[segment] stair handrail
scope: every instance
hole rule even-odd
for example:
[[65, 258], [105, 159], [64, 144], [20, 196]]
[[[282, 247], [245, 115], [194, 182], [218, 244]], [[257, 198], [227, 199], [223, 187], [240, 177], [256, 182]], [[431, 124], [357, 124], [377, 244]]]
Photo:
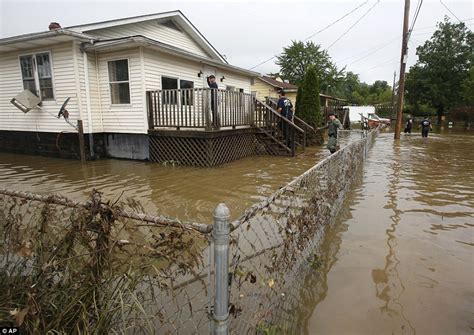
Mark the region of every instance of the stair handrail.
[[[315, 130], [315, 128], [310, 125], [296, 115], [296, 113], [294, 113], [293, 118], [294, 116], [294, 120], [298, 122], [304, 128], [308, 131], [310, 132], [314, 132]], [[271, 108], [276, 109], [277, 105], [278, 104], [274, 101], [278, 99], [277, 98], [267, 97], [266, 100], [270, 106]]]
[[255, 98], [256, 101], [260, 103], [265, 107], [272, 113], [285, 122], [291, 125], [291, 127], [292, 127], [301, 133], [302, 133], [306, 132], [298, 126], [293, 122], [285, 117], [283, 117], [280, 113], [276, 112], [273, 108], [261, 100], [257, 98]]

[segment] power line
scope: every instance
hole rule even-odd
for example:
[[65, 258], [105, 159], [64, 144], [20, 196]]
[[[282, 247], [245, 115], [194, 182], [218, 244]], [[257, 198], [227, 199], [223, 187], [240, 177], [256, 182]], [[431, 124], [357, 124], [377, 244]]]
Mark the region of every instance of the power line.
[[373, 8], [381, 1], [379, 0], [376, 3], [370, 7], [360, 18], [341, 35], [332, 43], [325, 49], [328, 50], [351, 30], [367, 15], [368, 15]]
[[416, 23], [419, 13], [421, 9], [422, 3], [423, 5], [423, 0], [419, 0], [414, 16], [414, 18], [412, 22], [412, 24], [408, 32], [407, 42], [408, 40], [409, 42], [411, 35], [411, 34]]
[[454, 16], [461, 24], [462, 22], [447, 6], [447, 5], [444, 4], [442, 0], [440, 0], [440, 3]]
[[[359, 9], [360, 8], [368, 3], [368, 0], [367, 0], [339, 18], [326, 26], [320, 30], [314, 33], [305, 39], [303, 41], [307, 41], [315, 36], [328, 29], [343, 19]], [[270, 58], [262, 62], [261, 62], [254, 66], [249, 69], [251, 70], [260, 66], [272, 60], [278, 56], [276, 55], [275, 55]]]

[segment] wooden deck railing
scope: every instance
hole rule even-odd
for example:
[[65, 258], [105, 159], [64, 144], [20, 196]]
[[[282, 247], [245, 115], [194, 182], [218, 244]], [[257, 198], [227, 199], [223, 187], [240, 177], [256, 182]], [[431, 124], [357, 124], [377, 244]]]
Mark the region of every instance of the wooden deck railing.
[[148, 117], [149, 129], [169, 127], [178, 129], [183, 128], [203, 128], [207, 130], [217, 130], [223, 127], [251, 126], [254, 122], [254, 116], [255, 104], [253, 95], [247, 93], [216, 89], [200, 88], [186, 89], [147, 91], [148, 108]]

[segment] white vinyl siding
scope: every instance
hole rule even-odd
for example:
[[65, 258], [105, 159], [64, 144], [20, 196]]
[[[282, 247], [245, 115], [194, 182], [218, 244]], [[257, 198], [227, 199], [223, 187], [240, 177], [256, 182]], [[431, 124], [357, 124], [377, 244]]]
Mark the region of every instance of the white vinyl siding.
[[[26, 50], [19, 52], [4, 53], [0, 55], [0, 130], [21, 131], [55, 132], [68, 131], [75, 131], [72, 127], [65, 123], [64, 119], [60, 119], [54, 118], [58, 113], [61, 106], [68, 96], [71, 98], [67, 106], [69, 113], [69, 118], [72, 123], [76, 123], [79, 114], [77, 92], [73, 63], [73, 52], [72, 43], [68, 42], [52, 46]], [[49, 52], [51, 57], [52, 72], [54, 92], [54, 100], [42, 101], [42, 110], [34, 109], [25, 114], [10, 103], [11, 99], [23, 90], [23, 86], [21, 69], [19, 61], [19, 56], [25, 54], [41, 53], [44, 52]]]
[[119, 26], [88, 31], [84, 31], [85, 33], [102, 38], [106, 38], [108, 39], [141, 35], [154, 40], [182, 49], [186, 51], [200, 56], [209, 57], [209, 56], [187, 33], [170, 28], [158, 23], [155, 19], [151, 21], [148, 21], [129, 24]]
[[[142, 84], [142, 80], [141, 65], [139, 49], [135, 48], [130, 50], [100, 54], [98, 55], [99, 87], [103, 126], [103, 131], [110, 133], [147, 133], [146, 114], [146, 107], [144, 103], [145, 90]], [[130, 90], [130, 104], [124, 105], [115, 105], [111, 104], [110, 88], [108, 72], [108, 61], [124, 59], [128, 59]]]
[[[89, 90], [90, 100], [90, 105], [92, 125], [92, 132], [96, 133], [103, 132], [102, 113], [100, 103], [99, 91], [98, 78], [98, 74], [96, 64], [96, 59], [95, 54], [87, 54], [88, 65], [87, 63], [88, 71]], [[85, 94], [85, 88], [80, 87], [83, 93], [83, 97], [84, 111], [87, 111], [87, 102]], [[84, 116], [85, 119], [88, 116]]]

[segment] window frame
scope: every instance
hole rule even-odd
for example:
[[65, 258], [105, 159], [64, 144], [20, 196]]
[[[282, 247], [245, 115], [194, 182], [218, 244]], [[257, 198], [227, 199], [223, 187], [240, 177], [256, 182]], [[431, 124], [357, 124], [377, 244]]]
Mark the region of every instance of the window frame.
[[163, 88], [163, 78], [171, 79], [177, 81], [177, 86], [176, 91], [177, 89], [180, 94], [176, 97], [176, 102], [169, 102], [165, 101], [164, 95], [162, 98], [164, 104], [169, 105], [176, 105], [180, 107], [183, 106], [193, 106], [194, 104], [194, 97], [191, 98], [192, 102], [190, 105], [189, 103], [185, 104], [183, 102], [183, 97], [184, 97], [180, 91], [181, 89], [182, 91], [181, 85], [181, 81], [185, 81], [194, 83], [192, 89], [196, 89], [194, 80], [190, 80], [179, 77], [166, 75], [160, 75], [160, 86], [162, 91], [166, 89]]
[[[131, 106], [132, 104], [132, 96], [131, 92], [132, 88], [131, 82], [130, 63], [130, 58], [128, 57], [119, 57], [117, 58], [107, 59], [106, 61], [107, 73], [107, 80], [109, 88], [110, 105], [113, 106]], [[129, 81], [117, 81], [111, 82], [110, 79], [109, 62], [113, 62], [120, 61], [122, 60], [127, 60], [128, 80]], [[129, 85], [129, 103], [113, 103], [112, 100], [112, 94], [111, 85], [112, 83], [116, 84], [117, 83], [128, 83]]]
[[[32, 57], [33, 61], [33, 80], [35, 87], [35, 92], [31, 92], [40, 98], [42, 102], [56, 101], [56, 87], [55, 83], [54, 72], [53, 59], [51, 50], [40, 50], [38, 51], [23, 53], [18, 55], [18, 63], [20, 71], [20, 76], [23, 89], [28, 89], [24, 87], [24, 80], [21, 59], [23, 57]], [[47, 54], [49, 58], [50, 65], [51, 81], [52, 97], [44, 99], [41, 96], [41, 90], [39, 74], [36, 56], [42, 54]]]

